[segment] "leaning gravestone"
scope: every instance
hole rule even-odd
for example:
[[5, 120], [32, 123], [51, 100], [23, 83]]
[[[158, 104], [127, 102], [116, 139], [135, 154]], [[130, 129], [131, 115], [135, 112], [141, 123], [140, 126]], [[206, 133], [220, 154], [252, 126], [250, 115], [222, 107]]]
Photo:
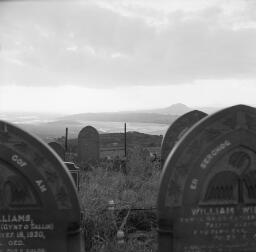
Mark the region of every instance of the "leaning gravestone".
[[80, 207], [76, 190], [74, 183], [72, 179], [60, 158], [45, 144], [39, 140], [20, 129], [10, 124], [0, 121], [0, 252], [28, 252], [83, 251], [81, 244], [80, 223]]
[[165, 161], [171, 151], [175, 145], [179, 140], [188, 130], [190, 128], [199, 121], [203, 118], [207, 116], [207, 114], [203, 112], [197, 110], [193, 110], [181, 116], [171, 124], [172, 125], [168, 128], [162, 141], [161, 150], [161, 167], [163, 167]]
[[47, 144], [60, 156], [62, 160], [65, 160], [65, 149], [61, 146], [62, 145], [56, 142], [51, 142]]
[[86, 126], [79, 132], [78, 139], [78, 159], [81, 164], [91, 164], [96, 165], [99, 161], [99, 134], [97, 130], [94, 127], [90, 126]]
[[256, 109], [241, 104], [218, 112], [204, 119], [190, 130], [175, 147], [174, 151], [170, 154], [166, 162], [161, 180], [158, 198], [159, 252], [214, 252], [218, 251], [227, 252], [256, 251]]

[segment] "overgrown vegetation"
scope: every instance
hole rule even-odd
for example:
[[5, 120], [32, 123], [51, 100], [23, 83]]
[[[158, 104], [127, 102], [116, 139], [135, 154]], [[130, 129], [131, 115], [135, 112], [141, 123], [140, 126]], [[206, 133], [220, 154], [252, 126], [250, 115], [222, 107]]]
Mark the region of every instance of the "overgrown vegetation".
[[[97, 167], [90, 171], [81, 171], [80, 190], [80, 195], [81, 203], [84, 215], [84, 230], [86, 250], [107, 252], [108, 251], [114, 252], [123, 251], [127, 252], [132, 251], [144, 251], [146, 252], [155, 251], [156, 247], [155, 215], [151, 208], [155, 208], [160, 176], [160, 172], [159, 168], [155, 167], [154, 163], [143, 163], [137, 159], [133, 160], [133, 169], [130, 166], [130, 172], [126, 175], [120, 172], [110, 171], [105, 170], [104, 167]], [[117, 241], [117, 230], [123, 230], [125, 235], [125, 242], [121, 244]], [[109, 210], [109, 201], [114, 200], [114, 210]], [[130, 210], [136, 208], [138, 211]], [[132, 165], [131, 161], [128, 166]], [[137, 209], [145, 209], [144, 211]]]

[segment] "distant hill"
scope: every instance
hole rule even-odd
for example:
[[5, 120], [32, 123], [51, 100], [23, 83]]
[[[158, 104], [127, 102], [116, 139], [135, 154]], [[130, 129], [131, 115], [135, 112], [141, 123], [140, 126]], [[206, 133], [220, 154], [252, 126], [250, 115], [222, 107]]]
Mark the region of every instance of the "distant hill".
[[[162, 140], [163, 136], [146, 134], [138, 132], [127, 132], [127, 147], [137, 146], [150, 147], [160, 147], [161, 145]], [[100, 134], [100, 147], [101, 149], [110, 148], [123, 148], [124, 146], [124, 134], [122, 133], [107, 133], [105, 134]], [[68, 143], [70, 151], [73, 152], [77, 152], [77, 145], [78, 141], [77, 138], [73, 138], [75, 139], [69, 139]], [[55, 140], [57, 141], [58, 142], [64, 147], [64, 137]]]
[[64, 121], [69, 121], [69, 122], [73, 121], [80, 122], [87, 121], [118, 122], [128, 122], [149, 123], [171, 124], [178, 116], [176, 115], [162, 114], [158, 113], [154, 113], [128, 112], [117, 112], [113, 113], [87, 113], [71, 115], [59, 118], [60, 119], [54, 122], [57, 123], [61, 123]]
[[[104, 121], [106, 122], [98, 121], [85, 121], [80, 123], [74, 120], [70, 121], [57, 121], [45, 123], [35, 124], [37, 125], [27, 123], [25, 124], [16, 124], [25, 130], [36, 135], [47, 142], [54, 141], [55, 138], [61, 137], [65, 135], [65, 128], [68, 127], [68, 132], [69, 138], [77, 138], [80, 131], [84, 126], [90, 125], [96, 128], [100, 134], [107, 133], [124, 132], [124, 122], [114, 122]], [[127, 131], [135, 131], [152, 135], [163, 135], [170, 124], [145, 123], [138, 123], [127, 123]]]
[[169, 124], [171, 123], [180, 116], [186, 113], [195, 109], [200, 110], [209, 114], [219, 109], [215, 108], [206, 107], [202, 108], [191, 108], [181, 103], [177, 103], [165, 108], [160, 108], [147, 110], [127, 111], [118, 112], [98, 113], [84, 113], [76, 114], [60, 117], [56, 121], [60, 123], [63, 121], [72, 121], [81, 122], [86, 121], [119, 122], [129, 122], [148, 123], [152, 123]]
[[174, 104], [168, 107], [155, 109], [148, 110], [144, 110], [144, 112], [153, 113], [163, 114], [168, 115], [181, 115], [186, 113], [194, 109], [192, 108], [191, 108], [181, 103], [176, 103], [178, 104]]
[[105, 121], [118, 122], [131, 122], [148, 123], [152, 123], [169, 124], [173, 122], [179, 116], [193, 110], [193, 109], [181, 103], [177, 103], [165, 108], [146, 110], [131, 111], [103, 113], [84, 113], [71, 115], [60, 117], [58, 121], [61, 123], [63, 121], [75, 121], [79, 122], [84, 121], [100, 121], [107, 122]]
[[148, 110], [128, 111], [107, 113], [85, 113], [62, 116], [60, 115], [33, 113], [0, 113], [0, 119], [8, 121], [20, 126], [24, 129], [35, 134], [46, 141], [51, 141], [56, 138], [63, 136], [65, 133], [65, 128], [69, 127], [69, 138], [76, 138], [80, 130], [87, 125], [91, 125], [97, 129], [101, 133], [106, 133], [123, 132], [124, 122], [128, 122], [127, 129], [129, 131], [134, 131], [141, 132], [153, 135], [163, 135], [168, 127], [181, 115], [195, 109], [200, 110], [209, 114], [218, 110], [217, 108], [203, 107], [191, 108], [181, 103], [177, 103], [165, 108], [161, 108]]

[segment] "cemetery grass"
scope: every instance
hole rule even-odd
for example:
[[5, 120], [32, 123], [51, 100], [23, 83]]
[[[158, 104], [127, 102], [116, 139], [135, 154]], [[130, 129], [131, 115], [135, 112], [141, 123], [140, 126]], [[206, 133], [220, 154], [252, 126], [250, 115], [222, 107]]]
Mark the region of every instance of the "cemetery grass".
[[[108, 171], [102, 167], [95, 167], [90, 171], [81, 171], [80, 178], [80, 189], [79, 193], [83, 212], [83, 226], [85, 241], [85, 245], [86, 251], [117, 252], [126, 251], [124, 252], [136, 251], [147, 252], [156, 251], [156, 222], [155, 215], [151, 212], [155, 213], [156, 202], [160, 176], [160, 169], [152, 164], [147, 167], [147, 172], [136, 172], [137, 169], [143, 170], [141, 166], [146, 164], [138, 163], [133, 166], [137, 168], [127, 175], [125, 175], [121, 172], [112, 171]], [[121, 244], [117, 242], [117, 230], [123, 230], [125, 235], [125, 242]], [[108, 210], [108, 201], [113, 200], [115, 204], [115, 210]]]

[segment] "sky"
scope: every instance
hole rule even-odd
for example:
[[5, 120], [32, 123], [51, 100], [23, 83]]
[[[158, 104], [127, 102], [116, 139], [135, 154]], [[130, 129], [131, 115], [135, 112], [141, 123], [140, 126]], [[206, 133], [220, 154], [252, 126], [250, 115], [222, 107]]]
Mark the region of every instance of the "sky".
[[56, 0], [54, 1], [0, 1], [0, 112], [22, 111], [27, 112], [64, 113], [101, 112], [144, 109], [165, 107], [180, 102], [192, 107], [205, 106], [228, 106], [239, 103], [256, 106], [256, 0], [213, 0], [209, 1], [203, 0], [84, 0], [66, 1]]

